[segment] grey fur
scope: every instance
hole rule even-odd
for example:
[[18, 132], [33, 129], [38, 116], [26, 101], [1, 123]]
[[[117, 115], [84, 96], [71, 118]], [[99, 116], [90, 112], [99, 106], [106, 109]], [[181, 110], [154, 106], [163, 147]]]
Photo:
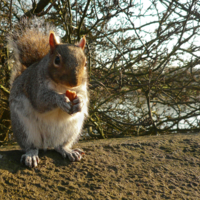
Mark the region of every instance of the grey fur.
[[[41, 148], [45, 149], [49, 147], [53, 147], [65, 157], [67, 156], [72, 161], [79, 161], [82, 157], [81, 149], [80, 151], [71, 149], [72, 146], [76, 141], [80, 135], [85, 117], [87, 114], [88, 105], [87, 82], [87, 72], [85, 67], [81, 83], [79, 86], [71, 88], [61, 83], [53, 81], [49, 73], [49, 67], [52, 62], [51, 54], [49, 53], [38, 62], [35, 63], [30, 66], [18, 76], [16, 75], [12, 77], [12, 84], [9, 101], [10, 103], [11, 118], [13, 131], [15, 137], [21, 147], [26, 153], [22, 156], [21, 160], [27, 167], [37, 167], [39, 162], [38, 151]], [[69, 89], [75, 91], [77, 94], [77, 98], [72, 103], [65, 95], [65, 91]], [[68, 67], [76, 66], [78, 62], [73, 63], [73, 60], [67, 64], [65, 58], [65, 51], [60, 52], [63, 59], [64, 65]], [[20, 61], [15, 55], [16, 69], [13, 65], [13, 71], [22, 70], [19, 66]], [[72, 50], [68, 49], [72, 55], [76, 53], [76, 47], [71, 46]], [[17, 47], [16, 45], [12, 48], [17, 51]], [[77, 55], [73, 58], [77, 60]], [[61, 50], [64, 50], [64, 45]]]

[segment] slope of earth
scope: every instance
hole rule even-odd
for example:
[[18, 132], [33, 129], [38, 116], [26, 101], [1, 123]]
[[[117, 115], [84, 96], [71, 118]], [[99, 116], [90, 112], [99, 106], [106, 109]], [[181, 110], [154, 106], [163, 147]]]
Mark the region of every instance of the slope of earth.
[[85, 155], [81, 161], [72, 163], [65, 159], [59, 154], [53, 150], [44, 151], [40, 149], [40, 162], [38, 167], [33, 169], [29, 169], [23, 166], [19, 161], [22, 153], [17, 145], [0, 147], [0, 199], [43, 199], [73, 199], [80, 200], [89, 199], [93, 200], [112, 199], [120, 200], [131, 199], [200, 199], [200, 134], [180, 134], [176, 135], [153, 136], [141, 137], [136, 137], [90, 141], [86, 142], [79, 142], [76, 146], [85, 150]]

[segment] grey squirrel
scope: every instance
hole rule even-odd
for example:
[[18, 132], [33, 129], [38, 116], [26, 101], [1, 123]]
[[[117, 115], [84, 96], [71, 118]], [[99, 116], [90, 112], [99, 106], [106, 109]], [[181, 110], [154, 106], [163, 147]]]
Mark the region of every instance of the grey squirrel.
[[[21, 147], [25, 152], [20, 159], [27, 167], [34, 167], [38, 166], [39, 160], [38, 153], [39, 149], [46, 149], [53, 146], [63, 157], [68, 157], [70, 161], [79, 161], [82, 157], [83, 151], [79, 149], [72, 149], [72, 145], [76, 142], [80, 135], [85, 117], [88, 112], [88, 95], [87, 80], [86, 59], [84, 52], [86, 41], [84, 36], [77, 45], [60, 43], [54, 32], [50, 32], [56, 28], [41, 20], [34, 18], [35, 19], [23, 20], [13, 33], [8, 36], [8, 45], [13, 51], [13, 58], [14, 62], [11, 74], [11, 88], [9, 100], [10, 106], [12, 128], [14, 136]], [[66, 95], [66, 90], [71, 90], [77, 93], [77, 97], [71, 101]]]

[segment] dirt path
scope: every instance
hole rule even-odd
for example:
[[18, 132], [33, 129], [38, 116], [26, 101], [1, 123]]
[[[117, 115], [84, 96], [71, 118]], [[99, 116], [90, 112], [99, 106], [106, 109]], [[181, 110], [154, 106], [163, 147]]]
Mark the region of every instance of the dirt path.
[[41, 160], [38, 168], [34, 169], [28, 169], [22, 166], [19, 162], [22, 152], [18, 150], [18, 146], [0, 147], [0, 199], [43, 199], [67, 199], [86, 200], [123, 199], [159, 199], [157, 200], [166, 199], [200, 199], [200, 134], [192, 135], [177, 135], [159, 136], [137, 137], [118, 139], [114, 139], [84, 142], [79, 143], [77, 146], [83, 149], [86, 154], [81, 162], [71, 163], [66, 159], [63, 159], [55, 150], [41, 151], [39, 155]]

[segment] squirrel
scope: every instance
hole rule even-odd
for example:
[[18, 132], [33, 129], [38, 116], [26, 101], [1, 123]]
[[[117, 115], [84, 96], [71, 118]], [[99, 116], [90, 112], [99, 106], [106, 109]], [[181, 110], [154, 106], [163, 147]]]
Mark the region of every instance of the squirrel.
[[[72, 149], [72, 145], [77, 141], [81, 133], [85, 117], [88, 115], [88, 85], [87, 80], [86, 57], [84, 53], [84, 49], [86, 44], [86, 40], [84, 36], [79, 43], [75, 45], [70, 44], [60, 43], [53, 26], [41, 19], [34, 18], [32, 19], [24, 19], [17, 27], [15, 31], [8, 36], [8, 46], [13, 52], [13, 64], [10, 81], [11, 87], [9, 101], [12, 128], [14, 136], [25, 154], [21, 156], [21, 162], [30, 167], [37, 167], [39, 162], [38, 153], [40, 149], [46, 149], [51, 146], [64, 157], [68, 157], [70, 161], [80, 161], [84, 152], [79, 149]], [[76, 98], [71, 101], [65, 94], [69, 89], [76, 93]]]

